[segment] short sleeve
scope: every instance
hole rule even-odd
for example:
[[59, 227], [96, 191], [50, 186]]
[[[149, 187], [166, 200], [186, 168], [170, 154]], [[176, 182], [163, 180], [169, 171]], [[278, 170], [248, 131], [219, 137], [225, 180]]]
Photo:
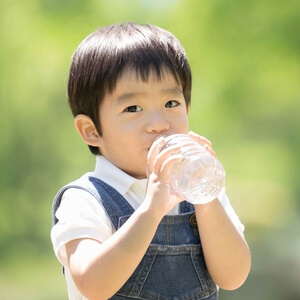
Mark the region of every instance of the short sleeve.
[[87, 238], [94, 239], [102, 243], [112, 235], [114, 231], [114, 229], [108, 216], [102, 205], [88, 192], [84, 190], [74, 188], [70, 188], [63, 194], [61, 203], [56, 212], [56, 216], [59, 221], [52, 227], [51, 234], [51, 238], [55, 254], [60, 262], [64, 265], [67, 265], [67, 260], [65, 248], [65, 244], [73, 240], [81, 238]]
[[230, 202], [226, 194], [224, 194], [224, 196], [220, 199], [219, 199], [223, 206], [225, 210], [229, 216], [231, 220], [240, 233], [244, 234], [243, 233], [245, 228], [243, 224], [241, 222], [230, 203]]

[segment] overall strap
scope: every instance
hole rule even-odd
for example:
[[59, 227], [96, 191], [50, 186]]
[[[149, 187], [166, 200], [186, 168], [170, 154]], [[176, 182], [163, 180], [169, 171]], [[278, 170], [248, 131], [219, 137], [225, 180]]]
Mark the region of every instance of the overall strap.
[[190, 212], [194, 212], [195, 211], [194, 206], [194, 205], [186, 201], [184, 201], [180, 203], [179, 209], [179, 213], [181, 214]]
[[103, 206], [110, 218], [112, 223], [116, 230], [118, 229], [119, 217], [130, 215], [135, 211], [131, 206], [121, 194], [113, 188], [101, 180], [91, 176], [87, 177], [81, 178], [67, 185], [60, 189], [54, 199], [52, 207], [52, 224], [55, 225], [58, 221], [55, 214], [61, 202], [62, 196], [65, 191], [70, 188], [76, 188], [84, 190], [88, 192], [94, 196]]
[[[91, 176], [83, 177], [61, 188], [56, 195], [53, 202], [52, 207], [52, 224], [55, 225], [58, 221], [55, 214], [61, 202], [63, 194], [67, 189], [72, 188], [76, 188], [84, 190], [90, 193], [96, 198], [98, 202], [102, 204], [107, 213], [110, 218], [112, 223], [116, 230], [118, 229], [119, 225], [119, 219], [125, 216], [129, 216], [135, 211], [132, 207], [121, 194], [112, 187], [101, 180]], [[182, 201], [179, 206], [179, 213], [181, 214], [195, 211], [194, 210], [194, 206], [186, 201]]]

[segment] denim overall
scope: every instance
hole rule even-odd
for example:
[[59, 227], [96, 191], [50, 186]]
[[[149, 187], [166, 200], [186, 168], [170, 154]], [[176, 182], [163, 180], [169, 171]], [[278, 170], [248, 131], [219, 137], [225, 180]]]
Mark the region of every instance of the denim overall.
[[[137, 299], [150, 300], [198, 300], [202, 299], [213, 300], [218, 299], [217, 287], [210, 277], [205, 263], [198, 231], [196, 219], [193, 206], [185, 201], [180, 204], [180, 214], [176, 215], [168, 215], [164, 216], [148, 249], [142, 260], [132, 275], [120, 290], [110, 299], [115, 300]], [[56, 196], [53, 203], [52, 211], [53, 225], [58, 221], [55, 215], [55, 213], [60, 204], [63, 192], [68, 188], [73, 187], [83, 189], [91, 193], [103, 206], [107, 212], [116, 230], [122, 226], [134, 211], [134, 210], [121, 194], [111, 187], [99, 179], [92, 177], [87, 177], [78, 180], [62, 188]]]

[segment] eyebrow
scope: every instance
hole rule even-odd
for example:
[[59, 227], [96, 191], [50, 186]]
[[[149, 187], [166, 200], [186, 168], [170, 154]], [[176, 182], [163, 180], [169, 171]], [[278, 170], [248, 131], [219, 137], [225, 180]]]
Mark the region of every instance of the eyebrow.
[[117, 97], [118, 102], [124, 102], [131, 99], [136, 98], [138, 96], [144, 94], [142, 93], [133, 92], [129, 93], [125, 93]]
[[[118, 102], [125, 102], [127, 101], [143, 95], [145, 93], [141, 92], [130, 92], [128, 93], [124, 93], [117, 97]], [[161, 90], [161, 95], [183, 95], [183, 91], [178, 87], [171, 87], [173, 88], [168, 88]]]
[[177, 87], [173, 87], [165, 89], [162, 90], [161, 94], [167, 95], [168, 94], [173, 94], [182, 95], [183, 93], [183, 92], [180, 88], [176, 86]]

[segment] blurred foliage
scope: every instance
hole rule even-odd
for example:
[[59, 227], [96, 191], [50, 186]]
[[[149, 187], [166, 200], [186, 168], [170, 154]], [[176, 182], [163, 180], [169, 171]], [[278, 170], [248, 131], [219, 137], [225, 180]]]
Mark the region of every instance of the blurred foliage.
[[109, 1], [91, 0], [2, 0], [0, 4], [1, 43], [0, 48], [0, 124], [1, 128], [0, 167], [1, 173], [0, 188], [0, 295], [2, 299], [65, 299], [66, 292], [49, 238], [51, 224], [50, 211], [53, 198], [59, 187], [94, 167], [94, 159], [75, 131], [66, 99], [66, 81], [71, 55], [81, 40], [97, 27], [123, 21], [133, 21], [156, 24], [174, 33], [181, 41], [186, 49], [193, 73], [192, 108], [190, 115], [190, 128], [208, 138], [214, 143], [214, 148], [227, 171], [227, 192], [235, 209], [246, 227], [245, 234], [252, 252], [253, 264], [249, 279], [239, 290], [231, 292], [221, 291], [221, 299], [299, 299], [300, 257], [299, 217], [300, 209], [299, 155], [300, 151], [300, 88], [300, 14], [298, 1], [268, 0], [241, 1], [155, 0], [113, 0]]

